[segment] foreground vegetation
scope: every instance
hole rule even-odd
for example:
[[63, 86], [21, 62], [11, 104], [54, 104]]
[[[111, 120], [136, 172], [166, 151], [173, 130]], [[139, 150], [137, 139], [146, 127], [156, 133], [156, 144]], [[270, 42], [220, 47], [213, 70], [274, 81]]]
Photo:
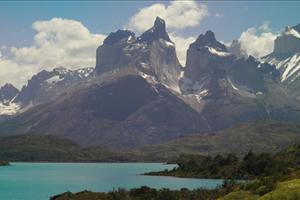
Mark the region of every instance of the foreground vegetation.
[[9, 162], [4, 160], [0, 160], [0, 166], [7, 166], [11, 164]]
[[66, 193], [52, 197], [51, 200], [189, 200], [187, 199], [194, 200], [192, 199], [199, 200], [216, 199], [229, 192], [225, 188], [212, 190], [203, 189], [191, 190], [186, 189], [176, 190], [162, 189], [158, 190], [144, 186], [140, 188], [136, 189], [127, 190], [121, 189], [117, 190], [107, 193], [97, 193], [89, 191], [85, 191], [77, 193], [66, 192]]
[[241, 180], [243, 179], [248, 180], [263, 176], [283, 176], [288, 175], [296, 168], [300, 167], [300, 145], [295, 145], [285, 150], [274, 155], [267, 153], [256, 154], [251, 151], [246, 154], [241, 160], [235, 154], [229, 154], [225, 156], [217, 155], [215, 157], [195, 155], [182, 155], [177, 161], [178, 167], [171, 170], [167, 170], [163, 171], [146, 173], [148, 175], [153, 175], [174, 176], [178, 177], [201, 178], [233, 179], [237, 180]]
[[[181, 156], [178, 162], [178, 167], [170, 171], [154, 172], [150, 175], [164, 175], [186, 177], [217, 178], [223, 178], [224, 182], [222, 186], [213, 190], [205, 189], [190, 190], [186, 189], [177, 190], [161, 189], [152, 189], [148, 187], [142, 187], [138, 189], [126, 190], [121, 189], [106, 193], [98, 193], [89, 191], [85, 191], [74, 194], [69, 192], [52, 197], [51, 200], [143, 200], [233, 200], [300, 200], [300, 145], [294, 145], [274, 155], [265, 153], [257, 154], [250, 152], [241, 159], [232, 154], [225, 156], [218, 155], [214, 157], [194, 155], [189, 155]], [[236, 181], [236, 179], [247, 179], [247, 181]]]
[[285, 181], [276, 183], [274, 187], [269, 191], [265, 191], [268, 185], [259, 185], [263, 182], [258, 181], [250, 184], [232, 184], [230, 183], [219, 188], [211, 190], [205, 189], [190, 190], [186, 189], [177, 190], [161, 189], [158, 190], [147, 187], [146, 186], [136, 189], [127, 190], [121, 189], [106, 193], [86, 191], [75, 193], [68, 192], [55, 196], [51, 197], [50, 200], [300, 200], [300, 179], [292, 179], [294, 180]]

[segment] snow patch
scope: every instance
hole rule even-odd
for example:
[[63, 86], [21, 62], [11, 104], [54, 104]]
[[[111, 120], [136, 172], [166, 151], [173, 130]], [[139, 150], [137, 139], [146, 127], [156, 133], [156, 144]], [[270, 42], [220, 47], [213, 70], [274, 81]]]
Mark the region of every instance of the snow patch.
[[147, 80], [148, 83], [153, 84], [157, 84], [158, 83], [155, 77], [152, 76], [142, 72], [140, 72], [140, 75], [146, 80]]
[[47, 83], [51, 84], [56, 83], [63, 80], [65, 78], [58, 76], [60, 75], [56, 75], [46, 80]]
[[282, 75], [282, 79], [281, 80], [282, 82], [289, 78], [291, 75], [300, 69], [300, 55], [296, 55], [298, 54], [295, 55], [290, 58], [289, 59], [284, 66], [285, 69]]
[[227, 52], [221, 51], [219, 51], [214, 48], [207, 46], [206, 47], [210, 53], [214, 54], [215, 55], [225, 57], [226, 56], [230, 56], [231, 54]]
[[283, 33], [286, 35], [291, 35], [297, 38], [300, 38], [300, 36], [299, 32], [292, 28], [289, 28], [291, 29], [287, 29], [289, 30]]

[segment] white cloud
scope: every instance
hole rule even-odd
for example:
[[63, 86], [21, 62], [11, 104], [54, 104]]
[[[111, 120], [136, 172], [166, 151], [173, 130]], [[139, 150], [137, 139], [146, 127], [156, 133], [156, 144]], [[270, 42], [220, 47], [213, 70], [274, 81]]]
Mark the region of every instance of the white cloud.
[[277, 33], [273, 33], [271, 32], [268, 24], [263, 24], [263, 25], [259, 27], [261, 33], [258, 33], [257, 28], [253, 27], [250, 28], [242, 33], [238, 40], [240, 44], [241, 48], [241, 52], [242, 51], [248, 55], [251, 55], [255, 57], [259, 58], [268, 54], [272, 52], [274, 47], [274, 41], [278, 35]]
[[166, 20], [168, 28], [175, 30], [180, 30], [189, 27], [193, 27], [199, 25], [204, 18], [209, 15], [208, 9], [206, 5], [199, 4], [194, 1], [172, 1], [169, 5], [165, 5], [160, 3], [157, 3], [145, 8], [140, 9], [138, 13], [131, 17], [128, 24], [129, 29], [136, 31], [141, 32], [146, 30], [153, 25], [153, 22], [157, 16], [158, 16]]
[[194, 37], [184, 37], [178, 36], [174, 33], [172, 33], [170, 34], [170, 38], [176, 45], [176, 51], [179, 62], [184, 66], [186, 61], [186, 56], [187, 50], [190, 44], [196, 40], [196, 38]]
[[9, 58], [1, 56], [0, 61], [0, 85], [10, 82], [20, 88], [32, 75], [44, 69], [50, 70], [56, 67], [63, 66], [72, 69], [80, 67], [91, 67], [95, 66], [95, 53], [96, 49], [103, 41], [105, 37], [104, 35], [91, 33], [81, 22], [73, 20], [58, 18], [53, 18], [46, 21], [37, 21], [33, 23], [32, 28], [37, 32], [33, 39], [33, 43], [31, 46], [18, 48], [16, 47], [11, 47], [9, 52], [13, 55]]
[[4, 57], [0, 58], [0, 86], [5, 84], [6, 83], [11, 83], [20, 89], [23, 84], [27, 82], [28, 78], [32, 76], [36, 71], [35, 72], [34, 66], [26, 65], [20, 65], [14, 61], [9, 59], [3, 58]]
[[209, 15], [208, 7], [195, 1], [173, 1], [167, 4], [156, 3], [149, 6], [141, 9], [134, 15], [129, 19], [128, 25], [128, 29], [139, 32], [140, 33], [152, 27], [155, 19], [158, 16], [165, 20], [167, 24], [167, 29], [171, 30], [170, 37], [172, 41], [176, 44], [176, 48], [177, 56], [181, 64], [185, 65], [186, 56], [186, 52], [190, 43], [192, 43], [195, 39], [195, 37], [183, 37], [177, 32], [186, 28], [198, 26], [202, 21], [206, 17]]

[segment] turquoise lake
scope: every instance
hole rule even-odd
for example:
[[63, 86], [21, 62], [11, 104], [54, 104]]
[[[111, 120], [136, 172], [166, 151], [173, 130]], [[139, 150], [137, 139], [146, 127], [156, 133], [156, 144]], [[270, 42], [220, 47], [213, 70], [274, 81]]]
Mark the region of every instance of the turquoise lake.
[[11, 163], [11, 166], [0, 167], [0, 200], [48, 200], [51, 196], [68, 191], [77, 192], [84, 190], [100, 191], [104, 192], [119, 188], [124, 188], [129, 189], [139, 187], [144, 185], [155, 188], [167, 188], [174, 189], [187, 188], [192, 189], [201, 187], [208, 188], [213, 188], [223, 183], [222, 180], [198, 179], [190, 179], [169, 177], [157, 176], [144, 176], [139, 174], [147, 172], [168, 169], [172, 169], [176, 165], [167, 165], [159, 163]]

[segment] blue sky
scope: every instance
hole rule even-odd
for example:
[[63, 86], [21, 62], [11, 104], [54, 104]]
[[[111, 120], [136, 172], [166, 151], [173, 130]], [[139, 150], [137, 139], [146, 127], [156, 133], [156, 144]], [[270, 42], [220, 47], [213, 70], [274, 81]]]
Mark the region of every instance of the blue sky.
[[[35, 1], [28, 2], [12, 1], [0, 1], [0, 24], [1, 28], [0, 41], [0, 45], [10, 45], [19, 46], [31, 43], [34, 32], [31, 28], [31, 24], [37, 20], [45, 20], [57, 17], [79, 20], [94, 33], [102, 33], [106, 34], [119, 28], [123, 28], [127, 23], [130, 17], [136, 13], [140, 9], [155, 3], [159, 3], [159, 1], [77, 1], [56, 1], [52, 2], [48, 1], [39, 2]], [[185, 35], [197, 35], [208, 29], [213, 30], [221, 41], [229, 41], [236, 38], [249, 27], [258, 26], [266, 21], [270, 21], [270, 26], [274, 31], [278, 31], [287, 25], [292, 25], [300, 22], [300, 2], [294, 1], [257, 1], [251, 2], [241, 1], [243, 2], [234, 1], [230, 2], [226, 1], [200, 1], [199, 4], [207, 4], [211, 16], [204, 19], [200, 25], [192, 28], [188, 28], [181, 33]], [[217, 13], [221, 14], [224, 17], [213, 17]]]
[[288, 25], [295, 25], [300, 23], [300, 1], [175, 1], [65, 1], [0, 1], [0, 86], [8, 82], [12, 83], [20, 88], [33, 75], [44, 69], [49, 70], [62, 66], [72, 69], [83, 67], [95, 67], [95, 51], [109, 33], [118, 29], [129, 28], [139, 33], [151, 27], [156, 16], [160, 16], [166, 20], [167, 26], [171, 39], [175, 42], [177, 55], [180, 61], [184, 66], [187, 47], [201, 34], [208, 30], [214, 31], [217, 39], [227, 44], [236, 39], [240, 42], [242, 50], [248, 55], [252, 55], [256, 57], [261, 57], [272, 52], [275, 38]]

